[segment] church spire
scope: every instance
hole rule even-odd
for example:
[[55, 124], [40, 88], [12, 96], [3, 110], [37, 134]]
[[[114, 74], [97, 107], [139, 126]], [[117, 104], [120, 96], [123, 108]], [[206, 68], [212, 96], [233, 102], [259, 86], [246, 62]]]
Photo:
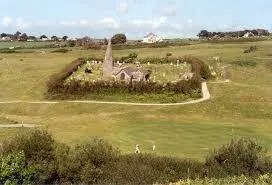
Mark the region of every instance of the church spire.
[[103, 65], [103, 76], [106, 77], [111, 77], [111, 76], [113, 72], [113, 68], [114, 66], [112, 53], [111, 38], [110, 40], [109, 38], [107, 48], [105, 55], [105, 57]]

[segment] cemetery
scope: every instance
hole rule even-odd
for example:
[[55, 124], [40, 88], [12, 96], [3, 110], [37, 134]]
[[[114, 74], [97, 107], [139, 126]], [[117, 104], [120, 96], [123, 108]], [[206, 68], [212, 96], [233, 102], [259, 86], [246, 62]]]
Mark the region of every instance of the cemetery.
[[[128, 57], [116, 58], [114, 60], [111, 43], [109, 40], [104, 60], [103, 59], [81, 58], [74, 61], [60, 72], [52, 76], [49, 80], [47, 84], [48, 91], [47, 96], [50, 99], [96, 99], [95, 95], [99, 95], [99, 99], [100, 101], [103, 93], [106, 96], [112, 95], [116, 97], [119, 95], [124, 96], [128, 95], [141, 96], [142, 101], [148, 101], [145, 99], [150, 99], [150, 102], [177, 102], [184, 101], [187, 99], [195, 99], [201, 97], [201, 82], [204, 80], [209, 80], [214, 78], [211, 73], [210, 68], [202, 61], [196, 58], [189, 56], [174, 58], [175, 57], [155, 58], [137, 58], [137, 54], [129, 54]], [[138, 101], [134, 96], [133, 100]]]

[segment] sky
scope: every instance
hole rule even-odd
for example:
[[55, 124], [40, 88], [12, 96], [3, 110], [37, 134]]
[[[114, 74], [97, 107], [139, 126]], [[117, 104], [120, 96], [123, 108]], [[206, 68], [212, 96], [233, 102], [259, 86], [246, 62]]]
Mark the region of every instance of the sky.
[[272, 0], [179, 0], [26, 0], [22, 1], [14, 0], [0, 0], [0, 32], [11, 33], [18, 31], [37, 36], [44, 34], [50, 36], [55, 35], [60, 36], [67, 35], [70, 37], [79, 37], [86, 36], [98, 38], [110, 37], [115, 33], [125, 33], [129, 39], [140, 39], [149, 32], [153, 32], [165, 38], [176, 38], [195, 37], [200, 30], [205, 29], [211, 31], [229, 31], [246, 29], [263, 28], [271, 31], [272, 27]]

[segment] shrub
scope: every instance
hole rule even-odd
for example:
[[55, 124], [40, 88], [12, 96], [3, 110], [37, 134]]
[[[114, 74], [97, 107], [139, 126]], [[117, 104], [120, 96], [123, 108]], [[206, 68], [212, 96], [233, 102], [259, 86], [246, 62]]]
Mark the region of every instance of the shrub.
[[77, 70], [79, 66], [83, 65], [85, 62], [85, 60], [81, 58], [78, 59], [69, 64], [62, 70], [60, 72], [53, 75], [51, 77], [47, 83], [47, 90], [49, 94], [53, 92], [57, 92], [63, 88], [63, 84], [66, 78], [70, 76], [71, 74]]
[[0, 184], [33, 184], [38, 181], [38, 173], [35, 167], [35, 164], [31, 166], [28, 166], [24, 152], [21, 152], [17, 153], [11, 153], [6, 156], [4, 156], [0, 157]]
[[233, 65], [244, 67], [254, 67], [258, 64], [254, 61], [250, 60], [237, 60], [231, 63]]
[[257, 50], [257, 46], [250, 46], [248, 49], [244, 50], [244, 53], [248, 53], [255, 52]]
[[133, 63], [138, 56], [138, 54], [134, 52], [133, 53], [129, 53], [128, 56], [122, 57], [120, 59], [121, 62], [132, 63]]
[[121, 44], [113, 45], [112, 49], [115, 50], [131, 49], [144, 48], [164, 48], [170, 46], [183, 46], [192, 45], [188, 42], [183, 42], [185, 41], [179, 42], [173, 42], [163, 41], [165, 42], [149, 43], [143, 43], [139, 42], [141, 43], [131, 44], [125, 44], [127, 45]]
[[0, 152], [1, 156], [6, 156], [10, 154], [15, 153], [23, 152], [28, 165], [35, 164], [35, 169], [38, 174], [39, 172], [39, 183], [50, 183], [51, 179], [55, 174], [54, 163], [54, 141], [52, 137], [48, 132], [44, 131], [36, 130], [31, 131], [23, 132], [17, 135], [10, 139], [3, 142]]
[[0, 49], [0, 53], [10, 54], [11, 53], [17, 53], [19, 52], [13, 49]]
[[150, 154], [140, 154], [138, 155], [132, 154], [120, 156], [119, 160], [109, 166], [106, 166], [107, 170], [105, 175], [106, 183], [125, 184], [151, 184], [160, 183], [167, 184], [165, 183], [175, 182], [181, 179], [191, 178], [194, 179], [200, 174], [202, 163], [195, 161], [187, 159], [182, 160], [178, 158], [172, 157], [162, 157]]
[[83, 83], [78, 81], [72, 81], [66, 85], [59, 85], [55, 87], [51, 86], [48, 92], [48, 97], [53, 98], [62, 99], [79, 97], [84, 96], [90, 93], [95, 93], [99, 94], [103, 93], [107, 94], [118, 93], [123, 94], [121, 93], [140, 94], [151, 93], [158, 94], [168, 92], [179, 93], [190, 94], [201, 88], [201, 84], [199, 80], [195, 78], [187, 81], [183, 80], [176, 83], [163, 84], [155, 82], [134, 82], [130, 84], [125, 82], [119, 81], [101, 81], [103, 80], [92, 82], [87, 82]]
[[107, 169], [102, 168], [107, 164], [111, 164], [118, 159], [119, 155], [119, 151], [111, 146], [110, 144], [102, 139], [96, 138], [92, 138], [88, 143], [82, 144], [77, 145], [73, 150], [66, 146], [62, 146], [58, 150], [57, 154], [58, 154], [57, 158], [58, 164], [58, 173], [60, 177], [61, 182], [81, 183], [88, 184], [95, 184], [102, 179], [104, 174]]
[[184, 58], [183, 56], [183, 61], [185, 61], [191, 64], [192, 68], [192, 72], [194, 72], [196, 78], [201, 78], [207, 80], [213, 79], [213, 77], [209, 68], [209, 66], [202, 61], [197, 58], [189, 56], [185, 56]]
[[65, 53], [69, 52], [69, 50], [65, 48], [61, 48], [59, 49], [53, 50], [52, 53]]
[[173, 55], [172, 53], [168, 53], [167, 52], [166, 57], [169, 57]]
[[272, 171], [271, 165], [268, 161], [266, 157], [266, 150], [260, 145], [256, 141], [249, 139], [240, 139], [236, 141], [232, 140], [229, 144], [225, 145], [218, 149], [210, 153], [206, 160], [206, 164], [205, 164], [208, 168], [208, 172], [209, 176], [213, 176], [240, 175], [244, 174], [249, 176], [262, 174], [268, 171]]
[[127, 42], [127, 39], [125, 34], [119, 33], [117, 34], [115, 34], [111, 39], [111, 43], [114, 44], [123, 44]]

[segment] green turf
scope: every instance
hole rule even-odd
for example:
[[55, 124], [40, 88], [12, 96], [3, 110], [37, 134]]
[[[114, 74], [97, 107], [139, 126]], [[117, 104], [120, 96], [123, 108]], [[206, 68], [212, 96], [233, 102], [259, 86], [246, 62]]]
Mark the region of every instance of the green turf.
[[[138, 49], [120, 50], [114, 51], [114, 55], [120, 57], [136, 51], [140, 57], [164, 57], [168, 52], [172, 52], [174, 56], [182, 56], [190, 54], [203, 60], [209, 64], [214, 65], [213, 56], [220, 56], [220, 65], [227, 65], [231, 74], [231, 83], [219, 83], [209, 82], [208, 87], [212, 96], [211, 100], [197, 104], [166, 107], [117, 105], [85, 104], [68, 104], [64, 103], [51, 105], [45, 104], [0, 104], [0, 113], [5, 116], [12, 117], [12, 120], [28, 122], [41, 125], [52, 133], [57, 140], [72, 144], [87, 139], [92, 136], [102, 136], [120, 148], [122, 152], [133, 152], [135, 145], [139, 144], [143, 152], [150, 152], [153, 141], [157, 146], [157, 153], [164, 155], [174, 155], [203, 159], [207, 153], [209, 149], [227, 142], [232, 138], [245, 136], [257, 138], [268, 147], [271, 147], [272, 139], [272, 75], [270, 65], [272, 61], [271, 51], [272, 41], [265, 41], [256, 43], [222, 44], [212, 44], [208, 43], [177, 47]], [[44, 100], [45, 84], [50, 75], [61, 70], [67, 64], [79, 57], [95, 56], [102, 57], [105, 51], [97, 50], [81, 50], [75, 48], [70, 52], [64, 54], [58, 53], [51, 53], [49, 48], [44, 55], [38, 49], [33, 53], [0, 54], [0, 64], [1, 68], [0, 75], [1, 80], [0, 87], [0, 101], [15, 100]], [[231, 65], [235, 60], [250, 60], [256, 62], [257, 66], [243, 66]], [[258, 49], [255, 53], [245, 54], [242, 51], [252, 45], [256, 45]], [[0, 137], [5, 137], [15, 132], [8, 129], [2, 129]]]

